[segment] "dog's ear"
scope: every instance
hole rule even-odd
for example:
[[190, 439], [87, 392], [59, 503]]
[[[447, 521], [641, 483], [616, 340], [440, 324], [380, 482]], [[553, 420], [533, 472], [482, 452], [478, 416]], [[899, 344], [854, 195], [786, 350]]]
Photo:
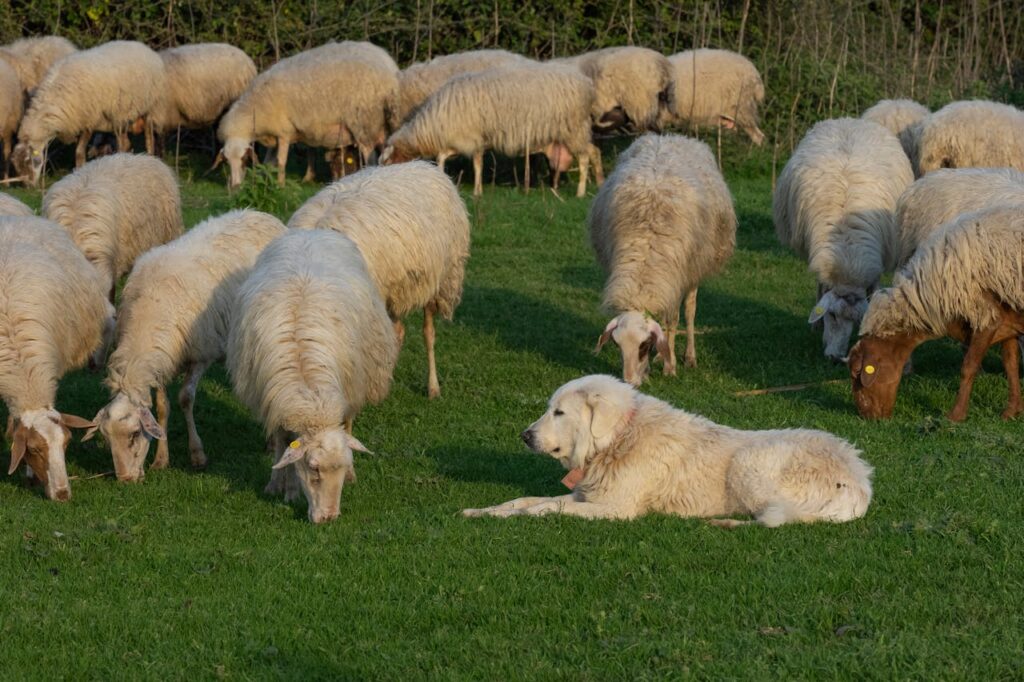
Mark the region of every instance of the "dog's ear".
[[622, 416], [621, 410], [615, 402], [607, 396], [599, 392], [592, 392], [587, 395], [587, 404], [591, 411], [590, 433], [595, 442], [604, 440], [611, 436]]

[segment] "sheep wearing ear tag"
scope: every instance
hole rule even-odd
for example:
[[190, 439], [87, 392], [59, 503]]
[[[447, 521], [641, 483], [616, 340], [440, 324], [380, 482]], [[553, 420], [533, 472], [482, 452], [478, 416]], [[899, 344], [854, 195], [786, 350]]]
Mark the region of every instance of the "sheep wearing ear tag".
[[808, 322], [813, 325], [822, 320], [824, 324], [823, 340], [825, 347], [825, 355], [834, 362], [843, 362], [846, 357], [848, 345], [854, 327], [862, 317], [867, 307], [866, 292], [862, 290], [838, 287], [827, 290], [811, 311]]

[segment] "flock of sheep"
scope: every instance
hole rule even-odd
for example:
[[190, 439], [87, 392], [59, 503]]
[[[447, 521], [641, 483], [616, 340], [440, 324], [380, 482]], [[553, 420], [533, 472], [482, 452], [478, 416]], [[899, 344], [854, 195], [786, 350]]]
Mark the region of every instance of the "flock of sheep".
[[[313, 523], [337, 517], [343, 484], [355, 478], [352, 451], [367, 449], [351, 433], [362, 406], [386, 398], [409, 312], [423, 310], [430, 397], [440, 395], [434, 352], [434, 317], [450, 319], [459, 303], [471, 236], [466, 207], [442, 166], [456, 153], [473, 159], [475, 195], [482, 190], [482, 154], [489, 148], [512, 157], [545, 153], [554, 182], [578, 159], [580, 197], [591, 167], [600, 185], [588, 216], [592, 246], [607, 275], [603, 306], [614, 315], [597, 341], [620, 346], [625, 380], [639, 386], [658, 356], [666, 374], [676, 374], [675, 337], [682, 305], [686, 309], [686, 366], [696, 365], [694, 326], [698, 284], [724, 266], [735, 249], [737, 221], [730, 192], [707, 144], [660, 130], [669, 125], [736, 127], [761, 144], [757, 110], [765, 89], [750, 60], [724, 50], [692, 50], [669, 57], [641, 47], [610, 48], [541, 63], [497, 49], [442, 56], [400, 71], [388, 53], [366, 42], [332, 43], [289, 57], [259, 74], [248, 56], [230, 45], [193, 45], [156, 52], [137, 42], [117, 41], [79, 52], [63, 38], [30, 38], [0, 48], [0, 85], [9, 84], [3, 103], [30, 102], [0, 116], [5, 154], [26, 182], [37, 183], [46, 170], [46, 149], [53, 139], [76, 143], [76, 169], [45, 192], [41, 217], [10, 196], [0, 195], [0, 390], [10, 412], [11, 474], [23, 460], [53, 500], [71, 497], [63, 456], [73, 427], [103, 432], [120, 480], [140, 480], [151, 441], [158, 441], [153, 467], [167, 466], [168, 382], [184, 371], [179, 401], [187, 422], [191, 463], [199, 469], [208, 462], [192, 413], [199, 379], [212, 363], [225, 357], [236, 393], [263, 423], [276, 455], [268, 492], [306, 496]], [[908, 100], [882, 101], [859, 118], [822, 121], [810, 130], [781, 173], [773, 201], [778, 238], [806, 258], [820, 285], [809, 322], [823, 324], [826, 356], [849, 362], [856, 405], [865, 417], [888, 417], [910, 351], [924, 340], [950, 334], [967, 344], [960, 394], [950, 418], [963, 419], [972, 380], [989, 345], [1001, 344], [1012, 396], [1004, 417], [1020, 413], [1018, 337], [1024, 325], [1024, 112], [993, 102], [956, 102], [934, 113]], [[175, 128], [213, 126], [216, 122], [232, 186], [241, 183], [256, 142], [275, 150], [282, 182], [290, 144], [326, 149], [337, 178], [283, 222], [249, 209], [212, 217], [185, 233], [176, 176], [157, 156], [131, 155], [128, 132], [145, 133], [149, 153]], [[58, 380], [89, 361], [106, 367], [111, 400], [91, 421], [54, 410]], [[604, 183], [595, 133], [641, 132]], [[88, 140], [97, 131], [114, 134], [120, 152], [85, 163]], [[898, 268], [892, 288], [878, 289], [881, 276]], [[859, 322], [862, 338], [848, 353], [850, 335]], [[115, 285], [128, 274], [116, 312]]]

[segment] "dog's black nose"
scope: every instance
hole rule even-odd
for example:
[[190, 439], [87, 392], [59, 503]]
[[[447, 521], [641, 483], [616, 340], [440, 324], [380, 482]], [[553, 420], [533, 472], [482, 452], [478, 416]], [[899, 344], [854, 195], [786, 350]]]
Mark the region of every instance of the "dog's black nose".
[[521, 432], [521, 439], [528, 447], [532, 447], [533, 433], [528, 429]]

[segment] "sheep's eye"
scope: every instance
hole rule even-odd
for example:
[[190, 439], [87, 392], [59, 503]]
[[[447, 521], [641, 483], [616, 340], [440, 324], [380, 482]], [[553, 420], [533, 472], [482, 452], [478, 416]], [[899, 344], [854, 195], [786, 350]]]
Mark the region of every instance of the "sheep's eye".
[[138, 439], [141, 434], [141, 431], [136, 431], [131, 434], [129, 438], [129, 445], [134, 446]]
[[563, 416], [564, 412], [560, 409], [556, 409], [553, 413], [554, 416]]

